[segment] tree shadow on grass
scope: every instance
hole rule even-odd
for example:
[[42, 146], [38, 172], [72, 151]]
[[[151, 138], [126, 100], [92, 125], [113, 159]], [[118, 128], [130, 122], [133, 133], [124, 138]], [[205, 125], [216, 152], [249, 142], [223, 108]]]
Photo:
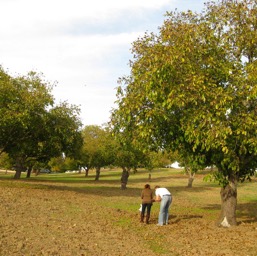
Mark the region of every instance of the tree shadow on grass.
[[93, 196], [112, 197], [134, 197], [139, 199], [140, 202], [140, 197], [142, 189], [136, 188], [129, 188], [125, 190], [121, 190], [119, 184], [116, 186], [110, 185], [109, 182], [107, 187], [106, 183], [102, 183], [103, 185], [99, 184], [99, 181], [96, 185], [96, 183], [93, 183], [92, 187], [87, 184], [83, 184], [85, 185], [79, 187], [68, 185], [67, 186], [59, 183], [57, 183], [59, 184], [39, 182], [41, 183], [32, 184], [31, 187], [33, 189], [40, 189], [50, 191], [62, 191], [73, 192], [85, 195]]
[[243, 219], [238, 222], [238, 224], [247, 223], [257, 222], [257, 200], [254, 201], [246, 203], [240, 204], [237, 205], [237, 217], [241, 219]]
[[[238, 225], [239, 225], [243, 223], [248, 223], [257, 222], [257, 200], [254, 201], [246, 203], [241, 203], [237, 205], [236, 212], [236, 216], [238, 220]], [[215, 205], [210, 205], [206, 207], [201, 208], [203, 209], [206, 210], [211, 210], [216, 211], [221, 210], [221, 205], [213, 204]]]
[[[46, 181], [41, 181], [37, 183], [35, 182], [31, 182], [33, 187], [33, 183], [35, 183], [35, 187], [44, 188], [50, 190], [71, 191], [81, 193], [83, 194], [104, 196], [106, 197], [119, 196], [134, 197], [140, 200], [140, 196], [143, 188], [138, 188], [132, 187], [127, 186], [127, 189], [121, 190], [119, 182], [115, 181], [116, 182], [104, 181], [97, 181], [85, 182], [78, 184], [81, 186], [76, 186], [69, 183], [66, 187], [65, 183], [58, 183]], [[184, 191], [195, 192], [201, 193], [205, 191], [211, 190], [211, 188], [205, 187], [196, 187], [188, 189], [185, 187], [175, 186], [173, 187], [165, 187], [170, 191], [173, 196], [175, 196]], [[154, 187], [151, 188], [154, 189]]]
[[[20, 186], [26, 185], [26, 187], [36, 188], [41, 189], [45, 189], [58, 190], [79, 192], [79, 193], [95, 195], [102, 195], [107, 197], [116, 196], [140, 197], [144, 184], [149, 183], [153, 190], [155, 185], [158, 185], [172, 177], [162, 177], [158, 178], [148, 181], [145, 179], [141, 179], [128, 181], [127, 188], [126, 190], [120, 190], [120, 180], [114, 178], [104, 179], [100, 176], [100, 180], [96, 181], [94, 180], [94, 176], [85, 177], [84, 175], [73, 174], [66, 176], [57, 176], [59, 175], [52, 176], [50, 173], [49, 175], [45, 175], [28, 178], [24, 178], [19, 180], [15, 180], [16, 183], [20, 183]], [[210, 190], [211, 186], [209, 187], [205, 186], [189, 188], [185, 186], [166, 186], [167, 189], [175, 196], [181, 192], [187, 191], [190, 192], [199, 192], [199, 193]], [[139, 183], [142, 184], [142, 188], [136, 188], [132, 186]], [[9, 180], [10, 182], [14, 181], [13, 179], [5, 179], [0, 179], [0, 180], [7, 181]]]
[[197, 215], [187, 214], [185, 215], [170, 215], [169, 218], [169, 223], [174, 224], [176, 224], [184, 220], [196, 219], [200, 219], [204, 217], [201, 215]]
[[200, 186], [189, 188], [185, 186], [166, 186], [166, 188], [170, 191], [173, 196], [174, 196], [178, 195], [183, 192], [194, 193], [201, 193], [205, 192], [210, 191], [214, 188], [212, 187]]

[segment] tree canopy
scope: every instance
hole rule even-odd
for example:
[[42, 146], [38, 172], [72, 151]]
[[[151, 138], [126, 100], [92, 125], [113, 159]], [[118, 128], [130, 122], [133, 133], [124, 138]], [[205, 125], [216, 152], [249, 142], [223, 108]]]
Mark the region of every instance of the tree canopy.
[[83, 138], [83, 142], [84, 140], [81, 156], [81, 160], [84, 166], [87, 166], [87, 169], [96, 168], [96, 175], [95, 180], [99, 180], [100, 174], [100, 169], [105, 166], [107, 166], [114, 163], [114, 158], [116, 154], [116, 144], [107, 128], [103, 128], [99, 126], [95, 125], [89, 125], [84, 128], [82, 132]]
[[225, 219], [231, 225], [236, 225], [235, 212], [237, 193], [237, 182], [250, 178], [257, 166], [257, 123], [255, 119], [257, 110], [257, 3], [253, 0], [235, 1], [231, 0], [208, 2], [201, 13], [185, 12], [167, 12], [165, 20], [158, 33], [147, 33], [133, 43], [132, 52], [134, 56], [130, 63], [131, 69], [131, 75], [120, 79], [120, 85], [117, 89], [117, 109], [113, 110], [112, 121], [114, 132], [121, 133], [138, 142], [146, 148], [162, 148], [168, 150], [172, 149], [181, 152], [194, 162], [203, 166], [213, 164], [217, 166], [218, 172], [214, 174], [222, 186], [221, 194], [222, 208], [220, 223]]
[[44, 81], [41, 75], [31, 71], [27, 76], [22, 76], [12, 77], [5, 72], [2, 67], [0, 69], [0, 138], [0, 148], [1, 152], [6, 152], [15, 162], [16, 178], [20, 178], [20, 173], [29, 166], [31, 167], [36, 161], [41, 162], [45, 162], [49, 161], [51, 157], [60, 156], [63, 152], [67, 155], [73, 156], [78, 152], [82, 142], [81, 138], [80, 129], [81, 123], [78, 115], [80, 110], [76, 107], [64, 102], [54, 106], [54, 99], [51, 93], [52, 85]]

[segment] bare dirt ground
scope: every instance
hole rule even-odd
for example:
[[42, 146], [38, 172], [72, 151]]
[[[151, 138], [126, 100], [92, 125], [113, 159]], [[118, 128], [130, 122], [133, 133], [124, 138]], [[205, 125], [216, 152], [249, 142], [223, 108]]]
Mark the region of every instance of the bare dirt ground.
[[[73, 190], [60, 184], [43, 186], [38, 185], [32, 188], [25, 183], [18, 181], [11, 181], [7, 183], [0, 180], [0, 256], [19, 255], [38, 256], [62, 255], [66, 256], [87, 255], [102, 256], [107, 255], [114, 256], [147, 255], [151, 256], [158, 255], [191, 255], [226, 256], [234, 255], [241, 256], [257, 256], [257, 220], [242, 222], [241, 220], [238, 226], [230, 228], [218, 228], [213, 223], [201, 216], [194, 215], [171, 215], [170, 224], [163, 227], [156, 226], [157, 215], [153, 214], [149, 225], [139, 223], [139, 212], [132, 213], [109, 207], [106, 198], [101, 204], [101, 199], [104, 195], [89, 193], [82, 190]], [[13, 186], [14, 182], [19, 182], [19, 186]], [[124, 220], [128, 220], [128, 222], [124, 224]]]

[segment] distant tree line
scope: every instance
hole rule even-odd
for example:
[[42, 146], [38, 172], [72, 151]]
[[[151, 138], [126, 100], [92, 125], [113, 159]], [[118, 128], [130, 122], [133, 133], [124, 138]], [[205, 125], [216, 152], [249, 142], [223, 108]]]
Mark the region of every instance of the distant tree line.
[[[61, 172], [68, 170], [81, 170], [81, 167], [87, 167], [87, 170], [93, 169], [96, 171], [95, 180], [99, 180], [101, 168], [109, 166], [117, 166], [122, 168], [121, 182], [125, 189], [127, 183], [130, 171], [136, 172], [137, 168], [141, 166], [147, 167], [150, 169], [159, 165], [157, 158], [149, 155], [149, 151], [144, 153], [130, 144], [122, 144], [113, 135], [112, 131], [108, 126], [104, 127], [93, 125], [83, 127], [79, 116], [80, 112], [79, 107], [63, 102], [55, 104], [51, 91], [54, 86], [43, 80], [43, 75], [31, 72], [24, 76], [18, 76], [14, 77], [10, 75], [0, 66], [0, 166], [9, 169], [15, 170], [14, 178], [19, 180], [22, 172], [26, 171], [26, 177], [29, 178], [32, 171], [37, 173], [42, 169], [50, 168], [52, 171]], [[170, 163], [166, 157], [164, 165]]]

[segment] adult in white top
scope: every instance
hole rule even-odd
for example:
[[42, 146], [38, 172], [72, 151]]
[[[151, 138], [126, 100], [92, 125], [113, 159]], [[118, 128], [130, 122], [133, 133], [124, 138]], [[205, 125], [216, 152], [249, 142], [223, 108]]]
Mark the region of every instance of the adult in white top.
[[172, 198], [171, 194], [168, 190], [168, 189], [162, 187], [156, 186], [155, 189], [155, 194], [156, 196], [154, 201], [156, 202], [160, 202], [160, 210], [158, 220], [158, 226], [162, 226], [168, 224], [169, 214], [169, 209], [172, 202]]

